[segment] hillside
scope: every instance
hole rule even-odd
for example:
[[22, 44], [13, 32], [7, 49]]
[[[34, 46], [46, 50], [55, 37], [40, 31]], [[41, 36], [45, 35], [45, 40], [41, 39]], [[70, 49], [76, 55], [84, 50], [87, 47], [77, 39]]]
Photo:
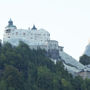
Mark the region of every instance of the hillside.
[[79, 62], [71, 56], [66, 53], [63, 51], [59, 51], [59, 54], [63, 63], [64, 63], [65, 68], [71, 73], [75, 75], [75, 73], [81, 72], [79, 71], [83, 69], [84, 69], [85, 66]]
[[35, 50], [30, 50], [28, 46], [29, 45], [23, 44], [25, 43], [20, 43], [19, 46], [15, 47], [12, 46], [8, 43], [0, 47], [0, 90], [90, 90], [90, 80], [88, 79], [84, 80], [80, 77], [74, 77], [73, 79], [72, 75], [67, 72], [68, 71], [64, 69], [64, 65], [59, 60], [55, 65], [47, 56], [46, 51], [38, 49], [37, 51]]

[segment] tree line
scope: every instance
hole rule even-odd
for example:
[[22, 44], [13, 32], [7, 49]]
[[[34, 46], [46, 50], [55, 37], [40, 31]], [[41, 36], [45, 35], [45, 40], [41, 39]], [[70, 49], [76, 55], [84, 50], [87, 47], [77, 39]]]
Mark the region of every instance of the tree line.
[[20, 42], [20, 44], [16, 47], [15, 47], [8, 43], [5, 44], [0, 46], [0, 90], [90, 90], [90, 80], [88, 79], [83, 80], [81, 77], [77, 76], [78, 77], [73, 77], [68, 71], [64, 69], [64, 67], [63, 63], [59, 61], [55, 64], [47, 57], [47, 52], [44, 50], [39, 49], [37, 50], [31, 50], [29, 47], [29, 46], [22, 42]]

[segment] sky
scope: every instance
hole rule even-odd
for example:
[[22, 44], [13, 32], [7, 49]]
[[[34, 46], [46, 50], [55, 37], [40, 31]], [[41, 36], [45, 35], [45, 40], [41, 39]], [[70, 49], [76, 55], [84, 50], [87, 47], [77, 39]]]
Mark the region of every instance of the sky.
[[4, 29], [5, 31], [5, 26], [7, 26], [8, 22], [9, 19], [11, 18], [16, 26], [20, 29], [27, 29], [30, 27], [31, 29], [34, 23], [39, 30], [39, 28], [43, 28], [46, 29], [49, 33], [50, 31], [51, 39], [56, 40], [59, 42], [59, 45], [64, 47], [64, 51], [66, 52], [76, 59], [79, 60], [79, 58], [83, 53], [87, 44], [90, 42], [90, 0], [0, 0], [0, 38], [2, 38], [3, 34]]

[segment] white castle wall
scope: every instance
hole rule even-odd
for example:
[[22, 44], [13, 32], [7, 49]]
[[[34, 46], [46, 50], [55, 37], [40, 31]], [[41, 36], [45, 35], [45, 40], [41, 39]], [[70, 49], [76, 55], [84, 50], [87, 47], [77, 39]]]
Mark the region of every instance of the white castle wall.
[[51, 49], [55, 49], [59, 50], [58, 41], [54, 40], [48, 40], [48, 48]]
[[37, 30], [37, 29], [34, 25], [32, 29], [24, 30], [26, 29], [17, 29], [17, 27], [13, 25], [13, 21], [11, 19], [8, 23], [8, 25], [5, 29], [3, 37], [3, 43], [9, 42], [10, 43], [15, 46], [17, 46], [18, 45], [20, 41], [22, 41], [30, 46], [31, 49], [37, 49], [39, 47], [42, 49], [44, 49], [48, 51], [48, 50], [52, 49], [55, 50], [53, 49], [59, 50], [60, 47], [58, 45], [58, 41], [52, 40], [50, 40], [50, 33], [47, 31], [43, 29], [41, 29]]
[[47, 41], [50, 40], [50, 34], [46, 31], [42, 29], [38, 30], [31, 30], [17, 29], [13, 29], [15, 30], [11, 30], [8, 34], [8, 31], [7, 33], [5, 29], [5, 31], [3, 41], [5, 42], [9, 42], [14, 45], [18, 45], [19, 40], [20, 41], [23, 41], [29, 45], [47, 45]]

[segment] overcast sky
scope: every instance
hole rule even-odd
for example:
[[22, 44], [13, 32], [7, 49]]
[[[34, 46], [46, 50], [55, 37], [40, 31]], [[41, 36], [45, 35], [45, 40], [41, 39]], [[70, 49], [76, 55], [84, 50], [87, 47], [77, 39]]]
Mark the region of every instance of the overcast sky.
[[0, 0], [0, 36], [2, 39], [2, 32], [4, 31], [4, 27], [9, 23], [7, 23], [10, 18], [14, 21], [14, 25], [18, 26], [17, 27], [17, 28], [21, 28], [28, 29], [29, 26], [31, 28], [34, 23], [37, 27], [38, 28], [43, 28], [47, 30], [51, 35], [51, 39], [58, 40], [60, 46], [64, 46], [64, 51], [66, 52], [78, 60], [81, 55], [82, 55], [84, 51], [86, 46], [88, 43], [90, 39], [90, 0]]

